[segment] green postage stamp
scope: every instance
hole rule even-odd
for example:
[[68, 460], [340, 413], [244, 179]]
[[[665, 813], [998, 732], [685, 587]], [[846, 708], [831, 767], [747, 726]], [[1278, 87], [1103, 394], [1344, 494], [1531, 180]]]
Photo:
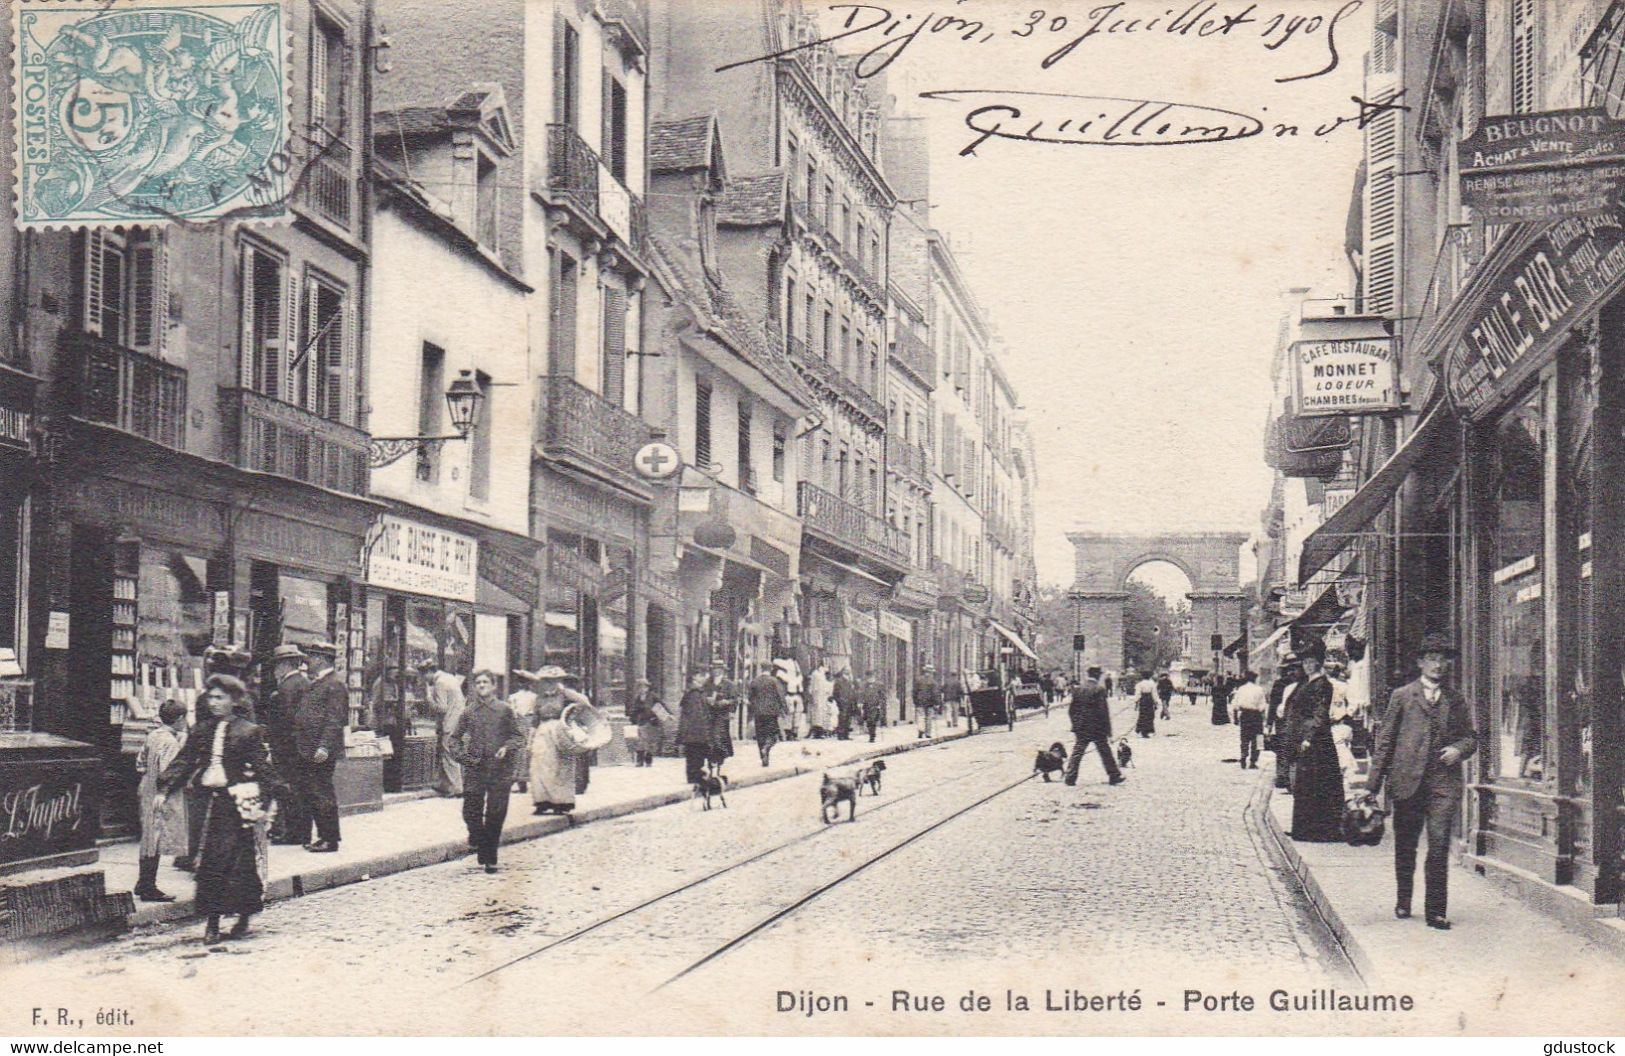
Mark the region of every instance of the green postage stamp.
[[18, 0], [14, 5], [14, 90], [17, 136], [17, 223], [23, 227], [88, 226], [175, 221], [209, 221], [228, 216], [283, 218], [292, 181], [288, 113], [288, 54], [285, 18], [280, 2], [167, 4]]

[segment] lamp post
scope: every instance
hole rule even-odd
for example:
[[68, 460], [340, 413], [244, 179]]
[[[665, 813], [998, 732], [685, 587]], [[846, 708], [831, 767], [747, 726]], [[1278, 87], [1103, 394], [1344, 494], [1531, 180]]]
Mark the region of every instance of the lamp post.
[[471, 370], [462, 370], [446, 391], [445, 398], [454, 433], [433, 436], [391, 437], [374, 437], [368, 440], [368, 459], [370, 468], [381, 468], [391, 464], [413, 451], [432, 451], [446, 441], [467, 439], [472, 429], [483, 395], [473, 378]]

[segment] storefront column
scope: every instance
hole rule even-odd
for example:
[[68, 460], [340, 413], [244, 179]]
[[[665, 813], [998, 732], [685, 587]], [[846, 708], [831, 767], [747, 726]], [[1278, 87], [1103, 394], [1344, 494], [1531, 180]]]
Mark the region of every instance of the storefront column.
[[1625, 722], [1620, 711], [1625, 698], [1622, 670], [1625, 666], [1625, 630], [1616, 607], [1625, 595], [1625, 521], [1619, 514], [1625, 507], [1625, 352], [1625, 309], [1616, 308], [1603, 312], [1597, 365], [1591, 505], [1593, 597], [1597, 607], [1592, 623], [1595, 635], [1588, 678], [1593, 697], [1591, 783], [1593, 800], [1591, 845], [1596, 871], [1593, 902], [1615, 903], [1621, 900], [1620, 865], [1621, 776], [1625, 761]]

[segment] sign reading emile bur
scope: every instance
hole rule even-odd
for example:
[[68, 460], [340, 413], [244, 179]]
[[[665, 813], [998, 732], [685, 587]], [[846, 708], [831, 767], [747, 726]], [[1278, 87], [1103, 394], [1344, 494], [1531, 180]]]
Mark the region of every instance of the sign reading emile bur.
[[1385, 337], [1296, 341], [1291, 348], [1297, 365], [1295, 380], [1296, 412], [1299, 417], [1378, 413], [1395, 410], [1398, 406], [1397, 360], [1392, 339]]
[[1625, 121], [1610, 117], [1602, 108], [1485, 117], [1473, 135], [1461, 141], [1458, 148], [1462, 203], [1478, 212], [1485, 221], [1497, 224], [1600, 214], [1618, 207], [1625, 192]]

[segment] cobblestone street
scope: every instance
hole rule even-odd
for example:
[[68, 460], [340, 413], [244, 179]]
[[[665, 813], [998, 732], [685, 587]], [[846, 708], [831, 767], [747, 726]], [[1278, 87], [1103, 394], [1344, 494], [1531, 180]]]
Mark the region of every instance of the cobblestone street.
[[[1299, 901], [1264, 854], [1243, 815], [1260, 775], [1231, 764], [1233, 727], [1209, 727], [1204, 709], [1183, 709], [1136, 749], [1128, 784], [1110, 789], [1095, 759], [1086, 760], [1079, 787], [1025, 780], [1034, 750], [1064, 735], [1064, 712], [941, 747], [892, 757], [881, 797], [862, 797], [856, 824], [820, 825], [815, 774], [738, 792], [723, 810], [685, 803], [505, 848], [502, 873], [488, 877], [467, 861], [435, 866], [271, 905], [249, 939], [204, 950], [195, 924], [158, 927], [39, 964], [19, 1005], [50, 1005], [70, 977], [83, 1000], [130, 1007], [138, 1028], [160, 1032], [180, 1014], [196, 1030], [265, 1032], [406, 1030], [431, 1033], [659, 1028], [665, 1014], [696, 1029], [905, 1030], [927, 1027], [930, 1015], [892, 1011], [893, 990], [944, 995], [951, 1006], [969, 986], [997, 997], [1001, 1014], [1007, 987], [1041, 1005], [1045, 988], [1094, 995], [1139, 989], [1145, 1011], [1055, 1015], [1010, 1022], [1009, 1030], [1143, 1030], [1153, 1017], [1174, 1029], [1183, 991], [1350, 985]], [[646, 999], [648, 993], [778, 912], [919, 835], [756, 935]], [[820, 1018], [774, 1011], [780, 990], [847, 995], [852, 1012]], [[282, 1001], [272, 1006], [238, 1000], [274, 979]], [[552, 950], [537, 950], [618, 913], [626, 915]], [[736, 864], [727, 874], [640, 909], [644, 903]], [[1191, 1016], [1191, 1030], [1224, 1030], [1222, 1020]], [[942, 1022], [976, 1029], [952, 1008]]]

